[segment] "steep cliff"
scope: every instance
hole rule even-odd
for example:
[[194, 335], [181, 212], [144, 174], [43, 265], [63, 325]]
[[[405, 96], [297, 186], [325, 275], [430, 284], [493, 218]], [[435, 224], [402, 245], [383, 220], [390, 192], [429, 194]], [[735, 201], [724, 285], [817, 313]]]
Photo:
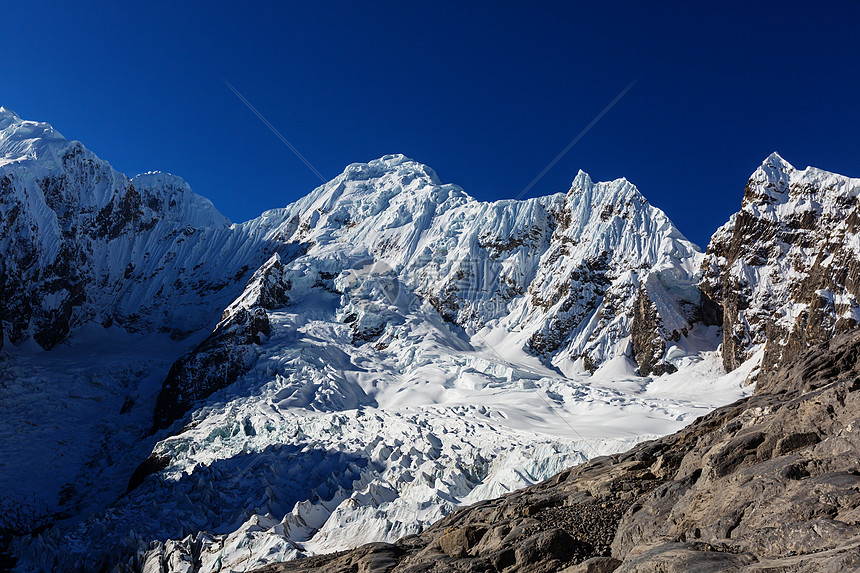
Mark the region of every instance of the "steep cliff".
[[796, 169], [776, 154], [772, 154], [752, 176], [745, 189], [741, 210], [714, 234], [705, 254], [701, 287], [708, 298], [723, 308], [723, 359], [727, 371], [736, 368], [759, 348], [764, 347], [764, 369], [784, 362], [810, 346], [856, 326], [860, 314], [858, 282], [860, 247], [857, 197], [860, 192], [860, 181], [814, 168]]

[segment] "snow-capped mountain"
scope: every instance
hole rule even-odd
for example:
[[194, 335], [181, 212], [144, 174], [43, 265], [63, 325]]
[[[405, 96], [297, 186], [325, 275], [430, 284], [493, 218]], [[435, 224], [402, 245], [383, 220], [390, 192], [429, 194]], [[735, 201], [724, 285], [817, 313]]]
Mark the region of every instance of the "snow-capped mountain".
[[703, 262], [702, 290], [723, 309], [724, 340], [722, 350], [726, 370], [734, 369], [761, 348], [764, 353], [764, 364], [769, 368], [797, 355], [810, 346], [856, 326], [860, 318], [860, 234], [858, 204], [860, 181], [811, 167], [798, 171], [775, 152], [755, 171], [745, 189], [741, 210], [713, 235]]
[[700, 263], [698, 250], [626, 180], [597, 184], [580, 171], [568, 193], [523, 201], [477, 202], [456, 185], [443, 185], [431, 169], [401, 156], [388, 156], [370, 163], [350, 165], [342, 174], [287, 209], [263, 215], [274, 222], [268, 235], [290, 246], [260, 267], [244, 292], [228, 307], [211, 336], [174, 366], [159, 402], [156, 425], [164, 427], [183, 413], [195, 401], [231, 383], [254, 364], [253, 347], [271, 334], [266, 313], [284, 307], [311, 292], [328, 292], [340, 297], [334, 315], [351, 326], [353, 344], [372, 344], [381, 351], [390, 346], [403, 346], [402, 325], [427, 302], [434, 315], [470, 336], [504, 341], [505, 345], [530, 352], [566, 372], [593, 371], [613, 356], [632, 355], [630, 335], [637, 307], [651, 312], [651, 322], [640, 318], [643, 342], [634, 349], [644, 376], [653, 368], [674, 369], [663, 360], [668, 345], [686, 336], [700, 315], [695, 273]]
[[208, 200], [193, 193], [183, 180], [170, 174], [150, 173], [129, 179], [113, 169], [78, 142], [66, 140], [48, 124], [22, 120], [6, 108], [0, 108], [0, 271], [0, 307], [3, 335], [15, 343], [31, 338], [47, 350], [64, 341], [73, 329], [93, 321], [107, 326], [114, 323], [129, 331], [150, 332], [165, 331], [181, 337], [211, 325], [214, 317], [236, 295], [229, 288], [264, 259], [264, 246], [253, 229], [231, 225]]
[[[773, 328], [763, 314], [803, 303], [793, 274], [777, 289], [774, 272], [751, 259], [762, 249], [746, 250], [745, 217], [784, 223], [809, 201], [817, 201], [807, 233], [779, 237], [802, 255], [812, 240], [845, 258], [853, 252], [851, 230], [829, 235], [821, 206], [855, 200], [857, 182], [808, 168], [797, 177], [797, 200], [759, 199], [774, 181], [790, 188], [794, 170], [772, 156], [752, 178], [741, 212], [716, 234], [705, 256], [627, 180], [596, 183], [580, 171], [568, 192], [521, 201], [478, 202], [457, 185], [442, 183], [432, 169], [398, 154], [354, 165], [301, 200], [242, 224], [232, 224], [176, 176], [154, 172], [129, 179], [46, 124], [26, 121], [0, 107], [0, 305], [4, 346], [0, 396], [3, 533], [16, 535], [43, 529], [38, 537], [17, 537], [10, 546], [22, 570], [126, 567], [136, 570], [245, 571], [265, 563], [413, 534], [457, 507], [543, 480], [569, 465], [678, 429], [694, 417], [750, 391], [742, 385], [759, 362], [756, 347]], [[844, 292], [832, 285], [833, 304], [820, 311], [843, 317]], [[720, 324], [733, 338], [741, 323], [751, 334], [722, 342]], [[737, 303], [735, 276], [743, 279], [745, 302]], [[759, 304], [767, 295], [784, 306]]]

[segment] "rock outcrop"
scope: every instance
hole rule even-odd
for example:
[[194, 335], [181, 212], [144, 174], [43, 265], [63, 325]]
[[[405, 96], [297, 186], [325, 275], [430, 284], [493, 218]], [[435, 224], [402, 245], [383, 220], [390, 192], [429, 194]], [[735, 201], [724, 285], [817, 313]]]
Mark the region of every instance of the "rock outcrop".
[[[282, 307], [289, 302], [290, 280], [284, 277], [284, 268], [280, 255], [276, 253], [255, 272], [242, 295], [227, 308], [211, 334], [201, 343], [173, 364], [158, 396], [154, 416], [153, 430], [163, 429], [187, 412], [194, 403], [229, 385], [254, 366], [257, 358], [255, 348], [270, 335], [271, 331], [267, 311]], [[294, 257], [303, 251], [302, 246], [294, 246], [290, 255]]]
[[723, 308], [723, 362], [727, 371], [736, 368], [764, 345], [763, 369], [771, 368], [795, 356], [810, 346], [854, 327], [860, 318], [860, 216], [857, 197], [860, 192], [860, 181], [810, 167], [799, 171], [774, 152], [753, 175], [746, 186], [741, 210], [714, 234], [705, 254], [701, 287], [707, 297]]
[[676, 434], [642, 444], [625, 453], [596, 459], [564, 472], [539, 485], [457, 511], [421, 533], [392, 544], [371, 544], [350, 552], [272, 565], [258, 571], [269, 573], [296, 571], [438, 572], [447, 571], [498, 572], [606, 572], [697, 571], [816, 572], [855, 571], [860, 565], [860, 444], [860, 331], [855, 330], [808, 350], [790, 365], [762, 375], [756, 395], [713, 411]]

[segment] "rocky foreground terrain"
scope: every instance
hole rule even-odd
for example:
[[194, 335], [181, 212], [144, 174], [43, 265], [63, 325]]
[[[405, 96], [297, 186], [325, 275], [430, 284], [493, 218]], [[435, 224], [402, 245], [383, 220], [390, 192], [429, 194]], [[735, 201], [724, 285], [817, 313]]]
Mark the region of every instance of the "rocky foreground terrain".
[[369, 544], [348, 552], [267, 566], [259, 572], [426, 572], [435, 571], [603, 573], [714, 571], [798, 572], [857, 571], [860, 567], [860, 400], [860, 331], [854, 330], [805, 352], [792, 364], [760, 376], [755, 395], [716, 410], [673, 435], [640, 444], [626, 453], [598, 458], [524, 490], [458, 510], [421, 533], [390, 544]]

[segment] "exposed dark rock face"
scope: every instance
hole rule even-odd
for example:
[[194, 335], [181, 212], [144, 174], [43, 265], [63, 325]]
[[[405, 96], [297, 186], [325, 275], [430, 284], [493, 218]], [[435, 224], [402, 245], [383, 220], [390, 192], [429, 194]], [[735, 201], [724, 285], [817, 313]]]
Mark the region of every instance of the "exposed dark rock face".
[[[510, 328], [527, 334], [523, 338], [526, 349], [548, 363], [581, 360], [584, 367], [593, 371], [613, 355], [626, 352], [637, 291], [650, 276], [673, 266], [669, 261], [698, 257], [697, 249], [673, 229], [663, 213], [651, 206], [634, 187], [624, 180], [595, 184], [585, 173], [578, 174], [569, 192], [515, 205], [503, 201], [486, 207], [493, 215], [468, 242], [470, 249], [458, 251], [467, 255], [434, 279], [426, 282], [422, 277], [435, 275], [435, 258], [430, 256], [413, 270], [419, 281], [418, 295], [435, 309], [443, 319], [468, 331], [479, 331], [487, 324], [514, 315], [521, 317]], [[665, 314], [672, 327], [655, 329], [650, 333], [656, 346], [669, 347], [668, 337], [677, 342], [691, 326], [691, 314], [682, 308], [685, 304], [695, 307], [699, 298], [691, 268], [675, 264], [674, 271], [662, 278], [676, 286], [687, 286], [665, 293], [670, 302], [653, 310], [662, 319]], [[645, 370], [668, 371], [672, 368], [661, 353]], [[690, 301], [675, 300], [692, 296]]]
[[[15, 343], [31, 335], [45, 348], [50, 348], [66, 337], [71, 329], [87, 319], [76, 315], [85, 299], [84, 286], [89, 278], [86, 274], [88, 251], [85, 238], [99, 230], [90, 209], [75, 209], [73, 182], [109, 179], [106, 170], [87, 161], [80, 161], [80, 150], [72, 145], [61, 159], [63, 171], [61, 176], [29, 177], [25, 174], [5, 173], [0, 181], [0, 236], [8, 239], [3, 258], [3, 272], [0, 276], [0, 312], [6, 333]], [[56, 217], [56, 248], [45, 251], [39, 217], [22, 198], [40, 194], [46, 208], [52, 210]], [[118, 186], [111, 193], [117, 197], [128, 190]]]
[[639, 366], [640, 375], [646, 376], [653, 371], [655, 366], [665, 352], [665, 342], [657, 334], [659, 327], [659, 320], [654, 303], [649, 299], [644, 289], [640, 287], [634, 307], [634, 313], [632, 322], [631, 337], [635, 360]]
[[268, 566], [260, 570], [272, 573], [296, 571], [440, 572], [445, 571], [506, 572], [559, 571], [572, 572], [733, 571], [781, 572], [854, 571], [860, 568], [860, 429], [860, 331], [856, 330], [808, 350], [791, 365], [761, 375], [756, 395], [716, 410], [674, 435], [640, 445], [623, 454], [599, 458], [566, 471], [539, 485], [459, 510], [419, 534], [392, 544], [374, 544], [349, 552]]
[[[543, 280], [529, 287], [530, 303], [535, 307], [547, 312], [553, 311], [543, 327], [530, 338], [529, 347], [538, 354], [548, 355], [557, 351], [574, 329], [603, 302], [607, 302], [604, 317], [609, 320], [615, 317], [618, 309], [614, 308], [612, 302], [618, 299], [622, 300], [628, 297], [610, 295], [607, 300], [608, 289], [619, 273], [610, 266], [610, 253], [604, 252], [599, 256], [585, 260], [578, 265], [564, 281], [547, 272]], [[547, 285], [553, 285], [548, 297], [544, 295]], [[619, 290], [629, 290], [629, 285], [619, 285]]]
[[301, 571], [325, 571], [329, 573], [347, 573], [387, 571], [396, 566], [399, 560], [405, 555], [406, 551], [401, 546], [384, 543], [371, 543], [349, 552], [343, 552], [321, 557], [311, 557], [295, 563], [297, 567], [290, 570]]
[[662, 335], [662, 322], [658, 314], [656, 306], [649, 298], [645, 289], [640, 286], [634, 307], [631, 334], [631, 341], [640, 376], [647, 376], [652, 373], [658, 375], [675, 372], [677, 367], [662, 360], [666, 351], [666, 341]]
[[724, 333], [723, 362], [727, 370], [732, 370], [748, 359], [756, 348], [765, 344], [764, 370], [784, 362], [810, 346], [857, 325], [860, 290], [860, 252], [855, 245], [860, 221], [857, 196], [860, 190], [858, 181], [811, 168], [798, 171], [774, 153], [753, 175], [746, 187], [741, 210], [714, 235], [706, 251], [701, 287], [706, 297], [722, 307]]
[[257, 357], [254, 347], [270, 334], [270, 326], [266, 312], [261, 306], [248, 309], [240, 308], [226, 315], [218, 324], [212, 334], [193, 350], [173, 364], [158, 396], [154, 416], [154, 430], [166, 428], [174, 421], [179, 418], [196, 402], [229, 385], [253, 367]]
[[145, 478], [167, 467], [169, 460], [156, 454], [152, 454], [138, 466], [130, 477], [126, 493], [130, 492], [137, 488], [143, 482]]
[[[688, 335], [698, 322], [708, 326], [720, 324], [719, 308], [695, 286], [683, 284], [681, 290], [676, 283], [667, 287], [663, 278], [660, 273], [651, 273], [640, 283], [631, 312], [632, 316], [630, 335], [633, 356], [639, 367], [639, 376], [660, 375], [677, 371], [677, 367], [666, 360], [666, 352], [670, 343], [679, 341]], [[673, 323], [667, 324], [664, 317], [674, 318]]]
[[[154, 430], [166, 428], [185, 413], [194, 403], [231, 384], [253, 367], [257, 358], [255, 347], [261, 344], [271, 333], [267, 311], [283, 307], [290, 302], [289, 294], [291, 282], [285, 271], [280, 255], [276, 253], [253, 275], [242, 296], [227, 308], [212, 333], [200, 344], [173, 364], [158, 396], [154, 416]], [[290, 252], [293, 258], [304, 252], [304, 246], [294, 246]]]

